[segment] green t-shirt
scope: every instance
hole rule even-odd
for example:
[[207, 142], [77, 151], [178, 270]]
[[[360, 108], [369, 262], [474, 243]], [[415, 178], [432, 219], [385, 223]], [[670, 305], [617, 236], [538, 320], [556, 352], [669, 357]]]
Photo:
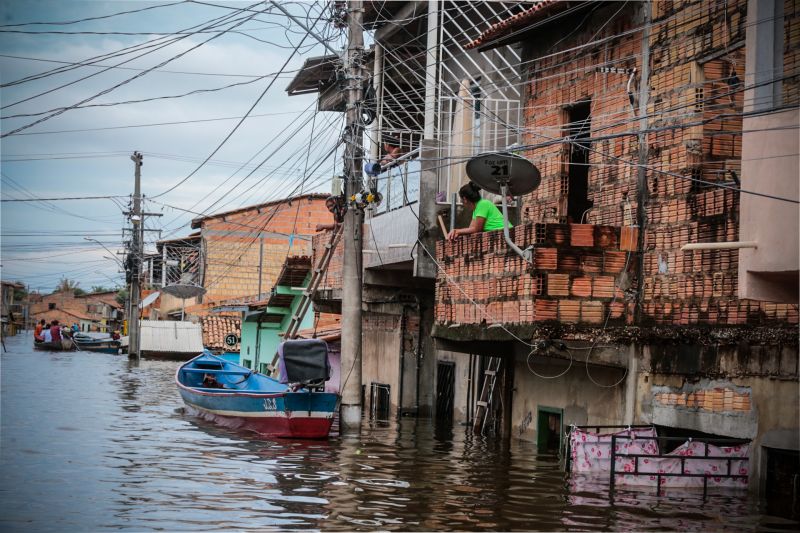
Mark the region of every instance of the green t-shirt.
[[[485, 220], [483, 231], [503, 230], [503, 217], [501, 212], [495, 205], [494, 203], [486, 199], [480, 199], [476, 204], [475, 208], [472, 215], [472, 219], [479, 217], [486, 219]], [[508, 228], [513, 227], [509, 221]]]

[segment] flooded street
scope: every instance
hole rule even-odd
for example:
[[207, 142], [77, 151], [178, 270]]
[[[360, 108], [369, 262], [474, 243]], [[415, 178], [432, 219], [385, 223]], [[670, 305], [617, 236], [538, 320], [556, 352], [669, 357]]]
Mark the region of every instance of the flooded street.
[[759, 503], [742, 494], [714, 495], [704, 502], [699, 494], [657, 497], [650, 491], [609, 493], [605, 490], [572, 494], [555, 456], [537, 456], [535, 445], [514, 440], [509, 446], [473, 437], [460, 426], [437, 431], [429, 421], [410, 419], [384, 426], [365, 425], [360, 438], [333, 437], [326, 441], [269, 441], [225, 430], [185, 414], [172, 378], [178, 362], [145, 360], [133, 364], [126, 357], [83, 352], [61, 353], [33, 352], [28, 333], [4, 340], [9, 351], [2, 355], [2, 437], [0, 456], [0, 528], [6, 531], [189, 530], [320, 529], [329, 530], [733, 530], [795, 530], [798, 524], [759, 514]]

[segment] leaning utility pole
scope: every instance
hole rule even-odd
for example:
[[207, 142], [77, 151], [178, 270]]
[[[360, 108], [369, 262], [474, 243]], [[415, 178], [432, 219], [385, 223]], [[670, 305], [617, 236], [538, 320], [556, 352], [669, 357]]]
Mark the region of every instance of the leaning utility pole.
[[344, 247], [343, 268], [341, 352], [342, 398], [340, 412], [340, 429], [342, 433], [360, 431], [361, 423], [362, 357], [362, 235], [363, 213], [351, 198], [360, 191], [362, 178], [361, 173], [363, 153], [363, 126], [360, 114], [362, 95], [363, 27], [363, 0], [348, 0], [348, 23], [349, 43], [345, 59], [347, 100], [344, 161], [345, 179], [345, 197], [349, 205], [344, 218], [343, 235]]
[[131, 246], [129, 252], [133, 258], [128, 264], [131, 271], [131, 281], [129, 298], [130, 303], [128, 323], [129, 342], [128, 353], [130, 358], [138, 359], [140, 350], [139, 307], [140, 290], [139, 277], [143, 260], [143, 219], [141, 205], [141, 177], [142, 155], [135, 151], [131, 158], [135, 165], [135, 186], [131, 219], [133, 225]]

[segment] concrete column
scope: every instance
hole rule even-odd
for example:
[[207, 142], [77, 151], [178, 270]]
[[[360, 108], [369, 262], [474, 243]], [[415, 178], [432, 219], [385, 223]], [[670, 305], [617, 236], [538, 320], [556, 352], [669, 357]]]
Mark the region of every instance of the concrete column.
[[625, 397], [624, 418], [623, 423], [629, 425], [634, 424], [636, 408], [636, 402], [638, 386], [638, 367], [637, 346], [634, 344], [630, 344], [628, 352], [628, 366], [625, 381]]
[[421, 141], [420, 158], [421, 169], [420, 178], [419, 211], [420, 241], [415, 249], [414, 268], [414, 276], [424, 278], [435, 279], [437, 272], [437, 267], [434, 260], [436, 247], [436, 242], [444, 237], [439, 229], [437, 219], [436, 195], [438, 191], [439, 141], [432, 139], [425, 139]]

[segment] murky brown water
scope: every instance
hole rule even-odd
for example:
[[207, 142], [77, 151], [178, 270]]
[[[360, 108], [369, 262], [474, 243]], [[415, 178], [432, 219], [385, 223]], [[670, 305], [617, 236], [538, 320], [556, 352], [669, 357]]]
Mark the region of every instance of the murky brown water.
[[799, 524], [760, 514], [758, 503], [741, 494], [714, 495], [706, 501], [694, 495], [656, 497], [651, 491], [609, 493], [603, 488], [577, 494], [568, 492], [565, 476], [554, 456], [538, 456], [534, 445], [520, 441], [507, 445], [475, 438], [459, 427], [436, 431], [430, 421], [410, 419], [386, 426], [365, 426], [360, 438], [332, 438], [326, 441], [269, 441], [225, 430], [186, 415], [172, 379], [177, 363], [145, 360], [133, 365], [126, 357], [91, 353], [48, 353], [32, 351], [29, 335], [5, 339], [9, 351], [1, 356], [0, 529], [7, 531], [190, 530], [322, 529], [327, 530], [702, 530], [796, 530]]

